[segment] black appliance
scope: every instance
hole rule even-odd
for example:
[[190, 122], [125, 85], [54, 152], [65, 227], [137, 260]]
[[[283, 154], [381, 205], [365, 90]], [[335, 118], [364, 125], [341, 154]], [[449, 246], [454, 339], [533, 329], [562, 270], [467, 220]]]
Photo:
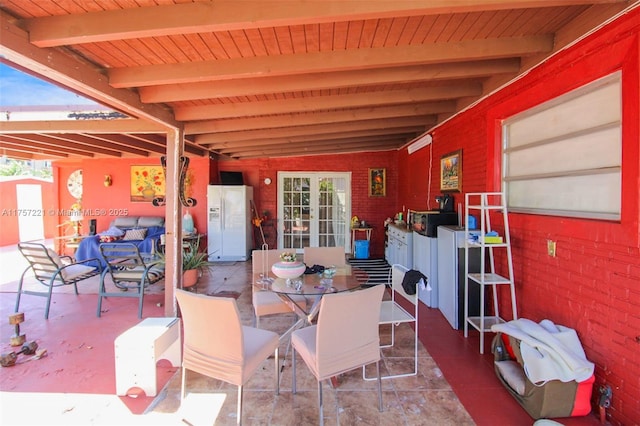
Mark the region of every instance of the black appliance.
[[439, 211], [442, 212], [454, 212], [454, 197], [448, 194], [442, 194], [444, 195], [437, 196], [436, 199], [439, 205]]
[[220, 171], [220, 183], [223, 185], [244, 185], [243, 176], [242, 172], [230, 171]]
[[96, 235], [97, 227], [97, 220], [95, 219], [91, 219], [89, 223], [89, 235]]
[[409, 224], [412, 230], [422, 235], [433, 238], [437, 238], [437, 228], [441, 225], [458, 225], [458, 215], [454, 212], [443, 212], [439, 210], [433, 210], [429, 211], [410, 211]]

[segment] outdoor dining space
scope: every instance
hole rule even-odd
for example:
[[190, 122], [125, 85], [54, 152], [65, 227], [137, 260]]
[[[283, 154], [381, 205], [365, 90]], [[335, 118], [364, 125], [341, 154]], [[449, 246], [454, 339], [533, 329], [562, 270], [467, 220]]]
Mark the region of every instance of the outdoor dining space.
[[[116, 396], [114, 340], [127, 330], [139, 324], [137, 299], [105, 298], [100, 319], [94, 314], [100, 278], [91, 277], [78, 286], [78, 296], [70, 289], [55, 289], [49, 320], [44, 319], [45, 304], [41, 298], [24, 295], [20, 306], [26, 318], [20, 330], [48, 351], [47, 356], [37, 361], [19, 361], [14, 367], [3, 369], [0, 378], [1, 424], [205, 424], [228, 425], [237, 423], [237, 386], [187, 369], [185, 376], [185, 397], [181, 399], [182, 385], [181, 369], [164, 360], [158, 362], [157, 395], [152, 397], [132, 388], [127, 396]], [[420, 306], [420, 335], [424, 337], [416, 345], [413, 324], [381, 325], [379, 331], [381, 345], [390, 344], [393, 332], [394, 345], [380, 350], [380, 373], [382, 377], [411, 373], [417, 358], [417, 374], [381, 380], [382, 411], [379, 410], [375, 362], [367, 367], [366, 375], [375, 380], [364, 380], [362, 369], [356, 368], [322, 382], [324, 424], [398, 424], [411, 425], [532, 424], [531, 420], [501, 387], [493, 375], [491, 359], [477, 355], [477, 340], [467, 341], [449, 327], [438, 311]], [[278, 342], [279, 390], [276, 394], [273, 354], [263, 359], [243, 387], [242, 423], [247, 424], [276, 425], [319, 425], [318, 381], [300, 353], [296, 355], [296, 389], [293, 393], [293, 354], [288, 337]], [[234, 300], [242, 326], [253, 327], [255, 323], [255, 276], [251, 261], [221, 263], [207, 270], [191, 294], [202, 298]], [[290, 312], [260, 316], [259, 328], [284, 336], [300, 316]], [[163, 317], [163, 281], [152, 286], [144, 299], [144, 318]], [[0, 315], [6, 317], [14, 312], [16, 280], [5, 281], [0, 286]], [[4, 321], [1, 325], [2, 336], [9, 336], [13, 331]], [[568, 419], [564, 424], [592, 424], [583, 419]], [[304, 311], [309, 313], [316, 296], [312, 295]], [[11, 263], [16, 270], [22, 267], [18, 256]], [[391, 295], [386, 290], [382, 302], [391, 302]], [[307, 330], [310, 323], [304, 321], [297, 330]], [[347, 318], [344, 322], [357, 322], [359, 318]], [[271, 291], [260, 292], [281, 299]], [[2, 252], [3, 268], [7, 254]], [[361, 289], [344, 292], [357, 294]], [[20, 277], [21, 269], [12, 277]], [[2, 351], [10, 350], [7, 343]], [[38, 406], [37, 410], [24, 408]]]

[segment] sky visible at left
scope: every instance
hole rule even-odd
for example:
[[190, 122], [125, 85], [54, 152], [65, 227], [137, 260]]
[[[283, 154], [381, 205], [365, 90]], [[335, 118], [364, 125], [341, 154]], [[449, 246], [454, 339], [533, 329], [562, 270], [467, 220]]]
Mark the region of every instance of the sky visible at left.
[[94, 105], [97, 103], [76, 94], [17, 70], [5, 64], [0, 64], [0, 106], [20, 106], [61, 105]]

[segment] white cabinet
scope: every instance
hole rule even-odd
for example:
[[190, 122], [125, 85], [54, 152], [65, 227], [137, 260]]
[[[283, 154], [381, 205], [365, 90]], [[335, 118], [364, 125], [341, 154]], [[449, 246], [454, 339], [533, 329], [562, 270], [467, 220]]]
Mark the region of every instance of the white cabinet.
[[[464, 280], [466, 276], [465, 269], [465, 229], [454, 226], [439, 226], [437, 242], [438, 276], [438, 306], [443, 315], [454, 329], [459, 330], [463, 328], [465, 307], [465, 285]], [[480, 286], [475, 285], [469, 288], [468, 312], [471, 317], [479, 315]], [[480, 272], [480, 248], [469, 249], [469, 272]]]
[[413, 252], [412, 231], [408, 230], [405, 226], [400, 226], [393, 224], [389, 224], [387, 232], [387, 246], [385, 252], [387, 262], [392, 265], [395, 264], [399, 264], [404, 266], [409, 269], [413, 269]]
[[417, 232], [413, 232], [413, 269], [420, 271], [427, 277], [430, 291], [418, 289], [418, 298], [429, 307], [434, 308], [438, 308], [438, 267], [437, 238], [428, 237]]

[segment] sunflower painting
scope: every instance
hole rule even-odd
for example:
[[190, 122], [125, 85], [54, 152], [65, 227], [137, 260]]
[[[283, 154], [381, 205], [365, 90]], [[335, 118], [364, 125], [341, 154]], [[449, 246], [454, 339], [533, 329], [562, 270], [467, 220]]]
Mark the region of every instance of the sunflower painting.
[[368, 173], [369, 177], [369, 197], [386, 196], [386, 168], [370, 168]]
[[155, 166], [131, 166], [131, 184], [130, 193], [132, 202], [151, 202], [155, 197], [164, 196], [165, 194], [165, 178], [163, 168], [159, 165]]

